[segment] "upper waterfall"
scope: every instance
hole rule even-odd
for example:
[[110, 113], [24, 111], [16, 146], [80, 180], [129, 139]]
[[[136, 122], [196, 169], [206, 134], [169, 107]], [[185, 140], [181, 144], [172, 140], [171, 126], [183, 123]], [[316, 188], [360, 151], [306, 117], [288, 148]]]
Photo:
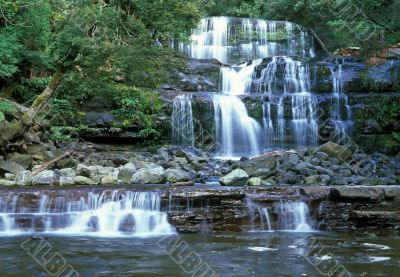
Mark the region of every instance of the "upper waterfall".
[[212, 58], [217, 59], [222, 63], [237, 64], [245, 61], [268, 57], [279, 56], [300, 56], [306, 58], [315, 56], [314, 44], [312, 36], [302, 26], [286, 21], [269, 21], [258, 19], [253, 19], [222, 17], [209, 17], [201, 20], [198, 28], [194, 30], [191, 37], [192, 43], [188, 44], [180, 43], [180, 49], [190, 57], [200, 59], [208, 59]]

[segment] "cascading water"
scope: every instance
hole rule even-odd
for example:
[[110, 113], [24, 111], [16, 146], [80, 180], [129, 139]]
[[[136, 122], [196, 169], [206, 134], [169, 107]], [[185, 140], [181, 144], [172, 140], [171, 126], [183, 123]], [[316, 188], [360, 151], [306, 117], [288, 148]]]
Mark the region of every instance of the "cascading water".
[[[273, 230], [272, 228], [270, 216], [267, 208], [256, 205], [250, 198], [246, 198], [247, 207], [249, 212], [251, 231], [257, 231], [257, 230], [261, 231], [265, 231], [272, 232]], [[255, 219], [257, 212], [260, 219], [260, 222], [258, 226], [255, 223]]]
[[0, 215], [0, 236], [37, 233], [64, 235], [95, 236], [109, 237], [124, 236], [134, 236], [143, 237], [156, 236], [173, 233], [175, 232], [173, 227], [168, 223], [167, 213], [161, 211], [161, 196], [156, 192], [138, 192], [113, 190], [100, 193], [95, 193], [91, 192], [77, 200], [71, 200], [60, 196], [52, 198], [47, 195], [42, 195], [36, 208], [34, 207], [29, 208], [21, 206], [17, 208], [3, 199], [0, 203], [1, 210]]
[[174, 143], [178, 145], [187, 146], [194, 146], [194, 130], [193, 113], [192, 108], [191, 95], [179, 95], [174, 99], [173, 104], [172, 127], [172, 134]]
[[[353, 124], [352, 119], [352, 112], [348, 102], [348, 98], [343, 89], [342, 72], [343, 65], [341, 63], [335, 68], [330, 67], [332, 81], [333, 87], [333, 96], [331, 102], [331, 117], [335, 125], [336, 131], [337, 136], [336, 137], [338, 141], [344, 143], [349, 132]], [[340, 108], [344, 106], [344, 111]]]
[[193, 31], [191, 38], [192, 43], [188, 45], [181, 43], [180, 47], [182, 51], [192, 58], [203, 59], [215, 58], [224, 63], [240, 63], [244, 61], [261, 58], [283, 55], [310, 57], [314, 57], [313, 40], [308, 33], [300, 26], [290, 22], [280, 21], [270, 21], [255, 19], [229, 18], [227, 17], [209, 17], [201, 20], [199, 27]]
[[287, 202], [285, 203], [281, 202], [276, 206], [275, 211], [278, 215], [278, 225], [280, 230], [290, 231], [294, 231], [303, 232], [312, 231], [312, 229], [308, 222], [309, 210], [307, 205], [303, 202]]

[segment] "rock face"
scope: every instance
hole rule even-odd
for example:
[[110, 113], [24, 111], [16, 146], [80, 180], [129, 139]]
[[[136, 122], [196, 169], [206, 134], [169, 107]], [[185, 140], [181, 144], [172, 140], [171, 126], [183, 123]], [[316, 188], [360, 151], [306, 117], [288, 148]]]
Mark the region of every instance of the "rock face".
[[58, 184], [58, 180], [54, 172], [49, 170], [46, 170], [39, 173], [35, 176], [34, 175], [33, 182], [32, 180], [33, 185], [46, 185], [53, 186]]
[[16, 185], [24, 186], [28, 186], [32, 185], [33, 177], [32, 173], [29, 171], [22, 171], [16, 175], [15, 182], [18, 184]]
[[236, 169], [227, 175], [219, 179], [220, 184], [224, 186], [244, 186], [247, 182], [249, 179], [249, 175], [244, 170], [240, 169]]
[[133, 175], [131, 179], [131, 183], [136, 184], [159, 184], [164, 183], [166, 177], [165, 174], [165, 169], [160, 166], [154, 166], [156, 167], [148, 168], [143, 168], [138, 171]]

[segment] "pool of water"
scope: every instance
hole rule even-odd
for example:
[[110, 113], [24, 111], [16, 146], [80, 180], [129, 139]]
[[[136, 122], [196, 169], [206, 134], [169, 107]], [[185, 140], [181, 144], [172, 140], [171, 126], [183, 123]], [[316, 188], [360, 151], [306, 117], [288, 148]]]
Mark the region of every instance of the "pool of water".
[[329, 273], [333, 276], [337, 276], [341, 273], [348, 274], [343, 276], [400, 276], [400, 236], [396, 234], [351, 233], [328, 233], [322, 232], [306, 233], [284, 232], [247, 232], [245, 233], [196, 234], [185, 234], [143, 239], [139, 238], [105, 238], [57, 236], [39, 237], [20, 236], [10, 237], [0, 237], [0, 276], [57, 276], [68, 276], [68, 272], [74, 272], [70, 276], [91, 276], [294, 276], [322, 276]]

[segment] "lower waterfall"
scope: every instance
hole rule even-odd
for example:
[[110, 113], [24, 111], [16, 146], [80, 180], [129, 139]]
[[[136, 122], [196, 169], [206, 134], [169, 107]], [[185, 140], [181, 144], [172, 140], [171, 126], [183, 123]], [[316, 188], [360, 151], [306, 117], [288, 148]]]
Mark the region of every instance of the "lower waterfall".
[[10, 202], [0, 198], [0, 236], [4, 236], [39, 233], [47, 234], [110, 237], [126, 236], [149, 237], [175, 233], [174, 228], [168, 222], [167, 213], [161, 211], [161, 196], [156, 192], [138, 192], [113, 190], [100, 193], [88, 192], [87, 197], [81, 196], [79, 200], [72, 200], [61, 197], [52, 198], [47, 195], [41, 195], [38, 207], [26, 207], [18, 205], [19, 200]]
[[307, 219], [309, 215], [309, 209], [306, 203], [302, 202], [280, 202], [276, 207], [275, 211], [278, 215], [278, 225], [280, 230], [290, 231], [294, 231], [303, 232], [312, 231], [312, 227], [308, 223]]

